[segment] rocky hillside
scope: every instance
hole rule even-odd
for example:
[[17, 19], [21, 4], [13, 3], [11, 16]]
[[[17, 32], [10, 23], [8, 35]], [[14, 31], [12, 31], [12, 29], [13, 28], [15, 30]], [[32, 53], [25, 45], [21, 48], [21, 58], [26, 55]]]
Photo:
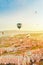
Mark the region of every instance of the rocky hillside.
[[[21, 61], [21, 62], [19, 62], [20, 63], [20, 65], [22, 64], [22, 65], [25, 65], [25, 64], [28, 65], [29, 64], [29, 65], [36, 64], [36, 65], [39, 65], [41, 60], [43, 60], [43, 35], [41, 33], [40, 34], [39, 33], [29, 33], [29, 34], [17, 34], [17, 35], [13, 35], [13, 37], [10, 37], [10, 36], [9, 37], [0, 37], [0, 65], [2, 63], [2, 64], [13, 63], [18, 65], [18, 59], [19, 59], [19, 61]], [[21, 58], [22, 55], [22, 58]], [[20, 57], [20, 58], [17, 58]], [[16, 62], [17, 59], [17, 62]], [[1, 61], [1, 60], [3, 60]], [[8, 60], [9, 59], [9, 60]], [[2, 61], [3, 61], [3, 62]], [[12, 61], [12, 62], [11, 62]], [[27, 63], [27, 64], [26, 63]], [[43, 65], [43, 64], [42, 65]]]

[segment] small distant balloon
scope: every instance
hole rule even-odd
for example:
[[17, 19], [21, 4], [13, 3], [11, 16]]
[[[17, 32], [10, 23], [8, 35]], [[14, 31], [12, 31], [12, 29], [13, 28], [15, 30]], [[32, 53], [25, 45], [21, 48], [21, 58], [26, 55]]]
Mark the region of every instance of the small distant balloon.
[[17, 28], [20, 29], [22, 25], [22, 23], [17, 23]]
[[35, 14], [37, 14], [37, 11], [35, 11]]

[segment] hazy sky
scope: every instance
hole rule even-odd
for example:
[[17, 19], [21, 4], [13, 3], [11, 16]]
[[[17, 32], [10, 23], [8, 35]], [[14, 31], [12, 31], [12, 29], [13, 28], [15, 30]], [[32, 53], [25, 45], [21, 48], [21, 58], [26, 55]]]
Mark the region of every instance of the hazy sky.
[[19, 22], [22, 23], [22, 27], [21, 30], [28, 30], [31, 31], [29, 30], [33, 31], [37, 31], [42, 30], [43, 32], [43, 0], [0, 0], [0, 30], [17, 30], [16, 24]]

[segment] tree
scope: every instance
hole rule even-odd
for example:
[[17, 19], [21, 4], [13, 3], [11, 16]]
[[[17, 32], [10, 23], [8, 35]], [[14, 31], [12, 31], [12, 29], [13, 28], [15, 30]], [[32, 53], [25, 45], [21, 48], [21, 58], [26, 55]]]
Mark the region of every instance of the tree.
[[21, 23], [17, 23], [17, 28], [20, 29], [22, 25]]
[[4, 32], [2, 32], [2, 35], [4, 35]]
[[12, 65], [9, 63], [7, 64], [5, 65]]

